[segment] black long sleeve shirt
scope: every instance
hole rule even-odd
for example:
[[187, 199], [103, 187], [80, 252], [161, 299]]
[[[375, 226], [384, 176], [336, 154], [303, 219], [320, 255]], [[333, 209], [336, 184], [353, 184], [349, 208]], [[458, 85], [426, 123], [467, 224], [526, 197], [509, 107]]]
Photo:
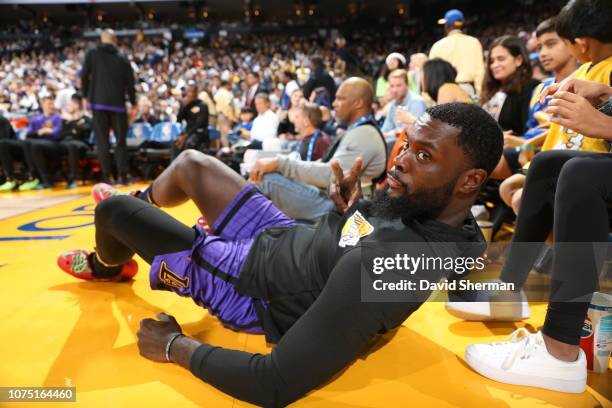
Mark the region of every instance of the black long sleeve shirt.
[[[412, 301], [388, 302], [362, 302], [362, 279], [376, 279], [377, 275], [362, 272], [366, 246], [383, 255], [387, 242], [423, 243], [423, 251], [428, 251], [428, 242], [456, 242], [483, 243], [482, 236], [473, 218], [467, 219], [463, 228], [455, 228], [435, 221], [399, 220], [390, 221], [367, 216], [367, 202], [356, 206], [373, 228], [373, 232], [362, 238], [356, 246], [339, 247], [339, 241], [347, 232], [354, 210], [342, 216], [334, 212], [325, 216], [318, 227], [300, 225], [288, 228], [274, 228], [263, 231], [256, 239], [236, 285], [239, 292], [262, 300], [266, 304], [259, 312], [268, 340], [279, 342], [270, 354], [264, 355], [226, 349], [205, 344], [199, 347], [193, 355], [190, 363], [193, 374], [229, 395], [248, 402], [268, 407], [285, 406], [331, 378], [367, 349], [377, 336], [401, 325], [420, 305], [429, 294], [423, 293]], [[442, 275], [433, 273], [428, 278], [435, 282]], [[460, 255], [461, 251], [456, 249], [454, 256]]]

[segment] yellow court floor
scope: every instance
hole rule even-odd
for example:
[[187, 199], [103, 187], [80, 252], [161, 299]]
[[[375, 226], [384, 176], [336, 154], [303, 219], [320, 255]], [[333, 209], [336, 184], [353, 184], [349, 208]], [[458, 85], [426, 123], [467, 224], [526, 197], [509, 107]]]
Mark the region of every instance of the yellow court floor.
[[[131, 284], [80, 282], [60, 271], [56, 265], [56, 257], [62, 251], [82, 247], [92, 249], [94, 242], [93, 203], [89, 195], [89, 186], [77, 189], [0, 195], [0, 345], [0, 387], [51, 386], [76, 386], [77, 403], [38, 403], [34, 406], [123, 407], [243, 407], [248, 405], [225, 395], [197, 379], [181, 367], [150, 362], [139, 356], [135, 336], [140, 320], [164, 311], [175, 316], [187, 333], [211, 344], [254, 352], [265, 352], [269, 350], [262, 336], [241, 334], [226, 329], [189, 299], [181, 298], [171, 293], [149, 290], [147, 265], [139, 258], [140, 272]], [[533, 304], [531, 320], [519, 323], [489, 324], [460, 321], [445, 312], [443, 302], [426, 303], [392, 335], [383, 337], [373, 352], [359, 359], [334, 379], [293, 405], [297, 407], [475, 407], [611, 407], [611, 374], [589, 374], [587, 393], [574, 395], [497, 383], [484, 378], [469, 369], [462, 357], [466, 345], [475, 342], [500, 340], [521, 325], [534, 330], [542, 326], [546, 304]], [[187, 204], [168, 211], [186, 224], [193, 225], [198, 215], [194, 205]], [[0, 406], [33, 406], [30, 404], [0, 402]]]

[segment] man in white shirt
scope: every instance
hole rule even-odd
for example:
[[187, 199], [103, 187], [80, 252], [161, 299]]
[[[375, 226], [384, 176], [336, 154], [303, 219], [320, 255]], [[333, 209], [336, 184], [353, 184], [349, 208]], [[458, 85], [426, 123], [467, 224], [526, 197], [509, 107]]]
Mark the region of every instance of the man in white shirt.
[[270, 108], [270, 103], [269, 94], [261, 92], [255, 96], [255, 106], [258, 116], [254, 119], [252, 127], [250, 131], [246, 129], [241, 129], [241, 137], [249, 140], [262, 142], [267, 139], [276, 138], [279, 121], [277, 116]]

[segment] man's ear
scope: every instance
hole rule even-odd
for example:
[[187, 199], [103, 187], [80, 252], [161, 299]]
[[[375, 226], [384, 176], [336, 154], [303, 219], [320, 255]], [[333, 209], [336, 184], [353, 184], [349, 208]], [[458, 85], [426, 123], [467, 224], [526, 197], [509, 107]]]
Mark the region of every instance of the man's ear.
[[578, 37], [580, 38], [575, 38], [574, 42], [577, 44], [582, 54], [587, 54], [587, 53], [590, 48], [590, 43], [588, 38], [582, 37]]
[[479, 191], [482, 186], [486, 181], [488, 176], [487, 172], [483, 169], [470, 169], [465, 171], [460, 178], [460, 183], [457, 187], [459, 192], [469, 195], [473, 194]]

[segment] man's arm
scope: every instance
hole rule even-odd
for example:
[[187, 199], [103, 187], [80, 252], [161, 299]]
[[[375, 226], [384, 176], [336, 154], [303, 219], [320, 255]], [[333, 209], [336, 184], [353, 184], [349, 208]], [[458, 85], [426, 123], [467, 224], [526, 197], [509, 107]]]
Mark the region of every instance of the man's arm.
[[127, 74], [126, 91], [128, 99], [133, 107], [136, 106], [136, 97], [135, 84], [134, 73], [130, 63], [126, 58], [127, 70], [126, 68]]
[[81, 81], [81, 91], [84, 97], [87, 98], [89, 97], [88, 93], [90, 77], [91, 73], [91, 66], [92, 50], [89, 50], [86, 54], [82, 66], [81, 75], [80, 73]]
[[361, 251], [353, 250], [343, 256], [332, 272], [326, 286], [315, 302], [284, 336], [270, 354], [264, 355], [226, 349], [200, 343], [195, 339], [180, 337], [173, 343], [170, 352], [171, 359], [188, 369], [196, 376], [218, 389], [236, 398], [259, 405], [270, 406], [285, 406], [327, 381], [347, 366], [362, 353], [378, 334], [388, 328], [386, 322], [392, 314], [392, 322], [402, 322], [418, 306], [408, 307], [402, 304], [361, 303], [361, 296], [359, 272], [361, 268]]

